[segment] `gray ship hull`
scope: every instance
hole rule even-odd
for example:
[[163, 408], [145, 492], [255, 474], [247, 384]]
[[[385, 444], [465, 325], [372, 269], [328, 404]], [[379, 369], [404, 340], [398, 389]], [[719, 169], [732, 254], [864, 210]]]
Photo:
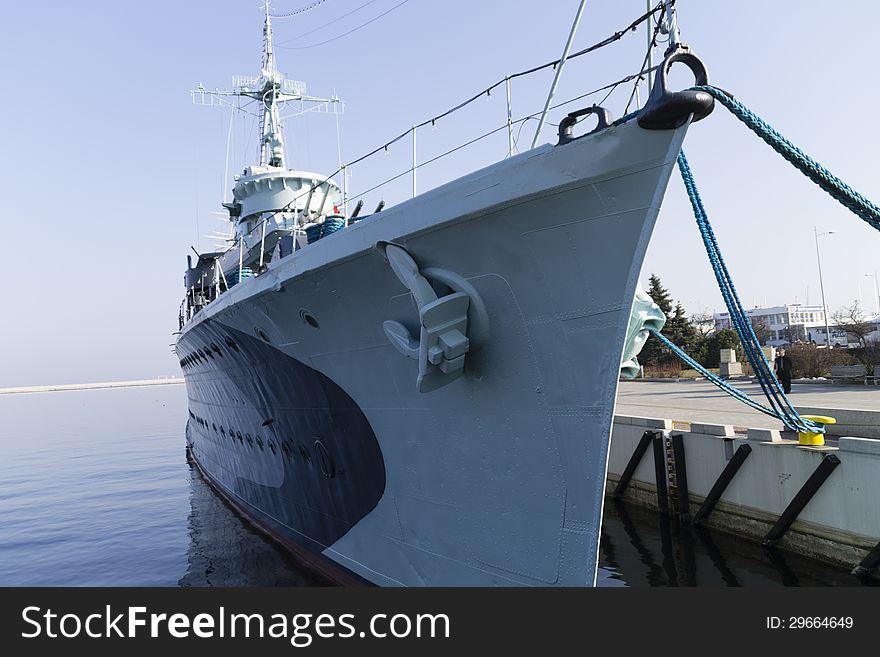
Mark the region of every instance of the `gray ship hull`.
[[[498, 163], [374, 215], [270, 265], [267, 271], [230, 289], [195, 315], [180, 334], [176, 350], [183, 361], [191, 415], [186, 432], [192, 457], [223, 494], [263, 529], [294, 548], [378, 585], [535, 585], [592, 586], [595, 580], [609, 438], [626, 329], [642, 262], [665, 189], [686, 129], [647, 131], [630, 121], [558, 146], [547, 145]], [[382, 247], [388, 242], [402, 247], [437, 286], [468, 292], [472, 300], [468, 315], [470, 345], [462, 377], [427, 393], [417, 390], [418, 363], [394, 348], [382, 327], [390, 319], [418, 333], [419, 317], [411, 294], [391, 269]]]

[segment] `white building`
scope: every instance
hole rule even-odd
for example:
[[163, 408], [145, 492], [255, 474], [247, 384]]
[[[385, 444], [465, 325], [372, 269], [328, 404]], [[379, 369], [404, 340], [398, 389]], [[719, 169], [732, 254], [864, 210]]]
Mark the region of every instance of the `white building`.
[[[832, 323], [829, 328], [831, 333], [831, 343], [832, 347], [856, 347], [860, 346], [859, 341], [857, 336], [848, 332], [843, 328]], [[817, 327], [812, 327], [807, 330], [808, 340], [820, 345], [826, 344], [826, 336], [825, 325]], [[867, 334], [865, 338], [867, 342], [880, 342], [880, 317], [866, 318], [864, 321], [872, 325], [872, 332]]]
[[[825, 315], [822, 306], [809, 306], [798, 304], [791, 304], [777, 307], [747, 309], [746, 313], [754, 325], [764, 324], [768, 331], [768, 337], [763, 343], [774, 347], [800, 341], [810, 341], [810, 330], [816, 327], [822, 327], [824, 339]], [[716, 329], [731, 328], [730, 318], [728, 312], [714, 314], [715, 325]]]

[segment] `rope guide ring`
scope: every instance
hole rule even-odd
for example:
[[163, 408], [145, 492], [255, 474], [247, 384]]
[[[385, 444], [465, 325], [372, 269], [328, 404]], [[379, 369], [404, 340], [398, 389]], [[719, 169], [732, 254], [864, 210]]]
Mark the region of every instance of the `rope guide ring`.
[[674, 92], [668, 90], [668, 74], [672, 65], [677, 62], [685, 64], [695, 76], [695, 87], [709, 85], [708, 71], [702, 61], [685, 45], [677, 45], [666, 57], [658, 69], [656, 78], [645, 106], [639, 114], [637, 120], [640, 127], [651, 130], [664, 130], [677, 128], [685, 124], [692, 114], [692, 121], [698, 121], [709, 115], [714, 110], [715, 100], [712, 95], [701, 90], [692, 88]]

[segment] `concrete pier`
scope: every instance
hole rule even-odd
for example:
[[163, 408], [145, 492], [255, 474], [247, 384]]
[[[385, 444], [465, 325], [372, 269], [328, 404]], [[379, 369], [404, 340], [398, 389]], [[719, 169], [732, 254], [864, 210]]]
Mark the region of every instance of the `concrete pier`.
[[[805, 387], [789, 396], [801, 411], [837, 417], [848, 435], [827, 437], [825, 447], [800, 447], [796, 435], [784, 431], [779, 421], [755, 412], [703, 382], [653, 383], [621, 383], [612, 435], [606, 492], [612, 493], [645, 432], [655, 432], [663, 449], [646, 449], [621, 499], [659, 510], [657, 472], [667, 474], [659, 490], [667, 490], [665, 505], [674, 516], [682, 499], [678, 486], [686, 480], [689, 518], [697, 514], [719, 477], [740, 447], [747, 445], [745, 459], [703, 524], [730, 534], [765, 542], [771, 530], [798, 496], [807, 501], [781, 539], [766, 541], [779, 548], [852, 570], [880, 540], [880, 517], [875, 510], [880, 491], [880, 396], [876, 389]], [[672, 449], [672, 436], [680, 436], [679, 453]], [[814, 491], [806, 482], [819, 480], [828, 476]], [[742, 386], [758, 400], [753, 384]], [[654, 454], [665, 460], [659, 468], [655, 467]]]
[[[782, 423], [776, 419], [751, 409], [706, 381], [702, 380], [661, 382], [641, 381], [626, 381], [619, 384], [616, 414], [644, 417], [658, 417], [687, 422], [703, 422], [711, 424], [726, 424], [744, 428], [784, 429]], [[874, 386], [854, 385], [834, 386], [817, 383], [795, 383], [788, 398], [801, 413], [837, 417], [838, 424], [827, 427], [829, 435], [851, 435], [880, 438], [880, 389]], [[764, 401], [760, 386], [750, 381], [733, 380], [729, 382], [759, 402]]]

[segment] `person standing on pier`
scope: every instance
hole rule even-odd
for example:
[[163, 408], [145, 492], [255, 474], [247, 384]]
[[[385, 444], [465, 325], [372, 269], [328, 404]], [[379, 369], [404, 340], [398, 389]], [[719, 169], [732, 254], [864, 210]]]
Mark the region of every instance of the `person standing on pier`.
[[775, 360], [775, 373], [778, 379], [782, 384], [785, 394], [790, 394], [791, 390], [791, 383], [792, 365], [791, 358], [785, 355], [785, 349], [781, 347]]

